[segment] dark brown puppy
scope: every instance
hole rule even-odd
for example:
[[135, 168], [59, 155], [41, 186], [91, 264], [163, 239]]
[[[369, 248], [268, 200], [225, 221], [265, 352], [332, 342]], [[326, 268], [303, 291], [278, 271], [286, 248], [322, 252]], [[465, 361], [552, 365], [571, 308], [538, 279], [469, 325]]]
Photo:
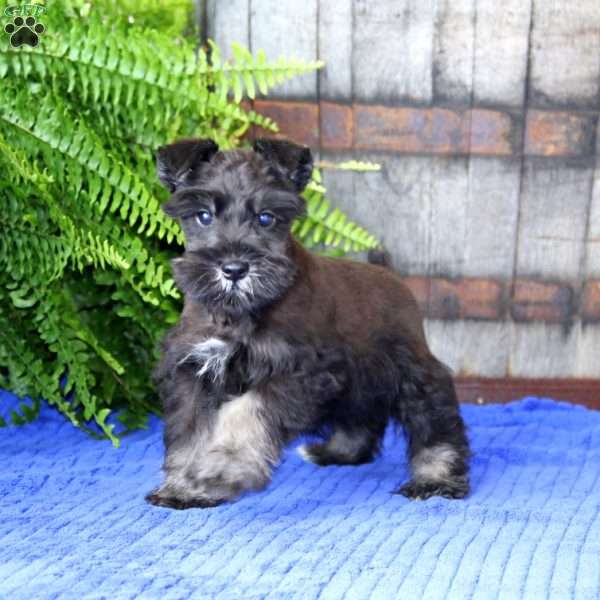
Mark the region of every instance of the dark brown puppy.
[[181, 320], [165, 339], [163, 357], [156, 374], [165, 412], [166, 482], [146, 498], [153, 504], [175, 508], [206, 507], [237, 498], [243, 491], [265, 487], [286, 443], [303, 432], [320, 432], [325, 441], [302, 447], [304, 457], [320, 465], [365, 463], [376, 457], [386, 425], [390, 419], [404, 426], [413, 478], [397, 491], [410, 498], [426, 498], [436, 494], [457, 499], [468, 494], [468, 445], [450, 373], [428, 350], [419, 311], [413, 296], [395, 273], [383, 266], [320, 257], [307, 252], [290, 236], [291, 221], [305, 209], [300, 193], [309, 181], [312, 169], [311, 151], [285, 141], [258, 140], [253, 149], [222, 152], [209, 140], [185, 140], [159, 150], [158, 175], [173, 194], [164, 211], [181, 221], [186, 237], [186, 252], [173, 263], [176, 280], [186, 299]]

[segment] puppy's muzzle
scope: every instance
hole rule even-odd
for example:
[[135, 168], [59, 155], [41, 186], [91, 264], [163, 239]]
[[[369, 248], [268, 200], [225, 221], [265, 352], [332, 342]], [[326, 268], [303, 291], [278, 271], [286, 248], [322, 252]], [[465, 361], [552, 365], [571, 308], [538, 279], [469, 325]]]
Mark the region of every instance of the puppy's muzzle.
[[234, 282], [239, 280], [245, 277], [249, 270], [249, 263], [242, 261], [236, 260], [234, 261], [229, 261], [225, 263], [221, 266], [221, 269], [225, 278], [229, 280]]

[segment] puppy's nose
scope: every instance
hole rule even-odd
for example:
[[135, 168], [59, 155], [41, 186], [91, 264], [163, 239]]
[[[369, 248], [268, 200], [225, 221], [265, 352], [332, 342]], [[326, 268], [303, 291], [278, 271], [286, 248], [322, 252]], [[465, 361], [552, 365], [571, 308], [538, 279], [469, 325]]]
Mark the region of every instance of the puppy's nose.
[[248, 273], [249, 269], [248, 263], [241, 261], [230, 261], [222, 265], [221, 269], [225, 277], [230, 280], [235, 281], [241, 279]]

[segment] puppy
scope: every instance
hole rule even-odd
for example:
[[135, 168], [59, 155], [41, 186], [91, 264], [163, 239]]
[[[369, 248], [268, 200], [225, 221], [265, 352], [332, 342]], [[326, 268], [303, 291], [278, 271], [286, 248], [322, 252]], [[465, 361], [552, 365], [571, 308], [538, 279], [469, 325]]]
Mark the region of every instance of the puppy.
[[284, 141], [262, 139], [252, 149], [221, 151], [211, 140], [184, 140], [158, 150], [158, 177], [173, 194], [163, 210], [180, 221], [186, 237], [185, 254], [173, 261], [174, 277], [186, 300], [180, 321], [164, 339], [162, 359], [155, 374], [164, 407], [166, 459], [164, 483], [146, 497], [151, 504], [173, 508], [211, 507], [266, 486], [286, 444], [302, 433], [319, 433], [323, 441], [301, 447], [303, 457], [319, 465], [356, 465], [374, 460], [389, 420], [401, 425], [406, 433], [412, 479], [396, 491], [409, 498], [424, 499], [434, 495], [460, 499], [468, 493], [468, 446], [451, 375], [429, 351], [416, 301], [397, 275], [384, 266], [320, 257], [307, 252], [290, 234], [291, 223], [306, 207], [300, 194], [312, 175], [312, 158], [309, 149]]

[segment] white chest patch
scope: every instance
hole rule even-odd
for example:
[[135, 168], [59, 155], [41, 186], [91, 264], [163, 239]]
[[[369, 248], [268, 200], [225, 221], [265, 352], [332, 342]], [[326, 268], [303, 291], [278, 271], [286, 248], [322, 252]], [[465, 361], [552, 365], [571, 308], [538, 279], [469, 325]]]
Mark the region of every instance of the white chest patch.
[[199, 364], [199, 369], [196, 374], [199, 378], [207, 375], [214, 381], [222, 380], [224, 377], [227, 363], [233, 352], [232, 346], [230, 343], [218, 338], [209, 338], [194, 345], [190, 353], [185, 357], [184, 361], [191, 360]]

